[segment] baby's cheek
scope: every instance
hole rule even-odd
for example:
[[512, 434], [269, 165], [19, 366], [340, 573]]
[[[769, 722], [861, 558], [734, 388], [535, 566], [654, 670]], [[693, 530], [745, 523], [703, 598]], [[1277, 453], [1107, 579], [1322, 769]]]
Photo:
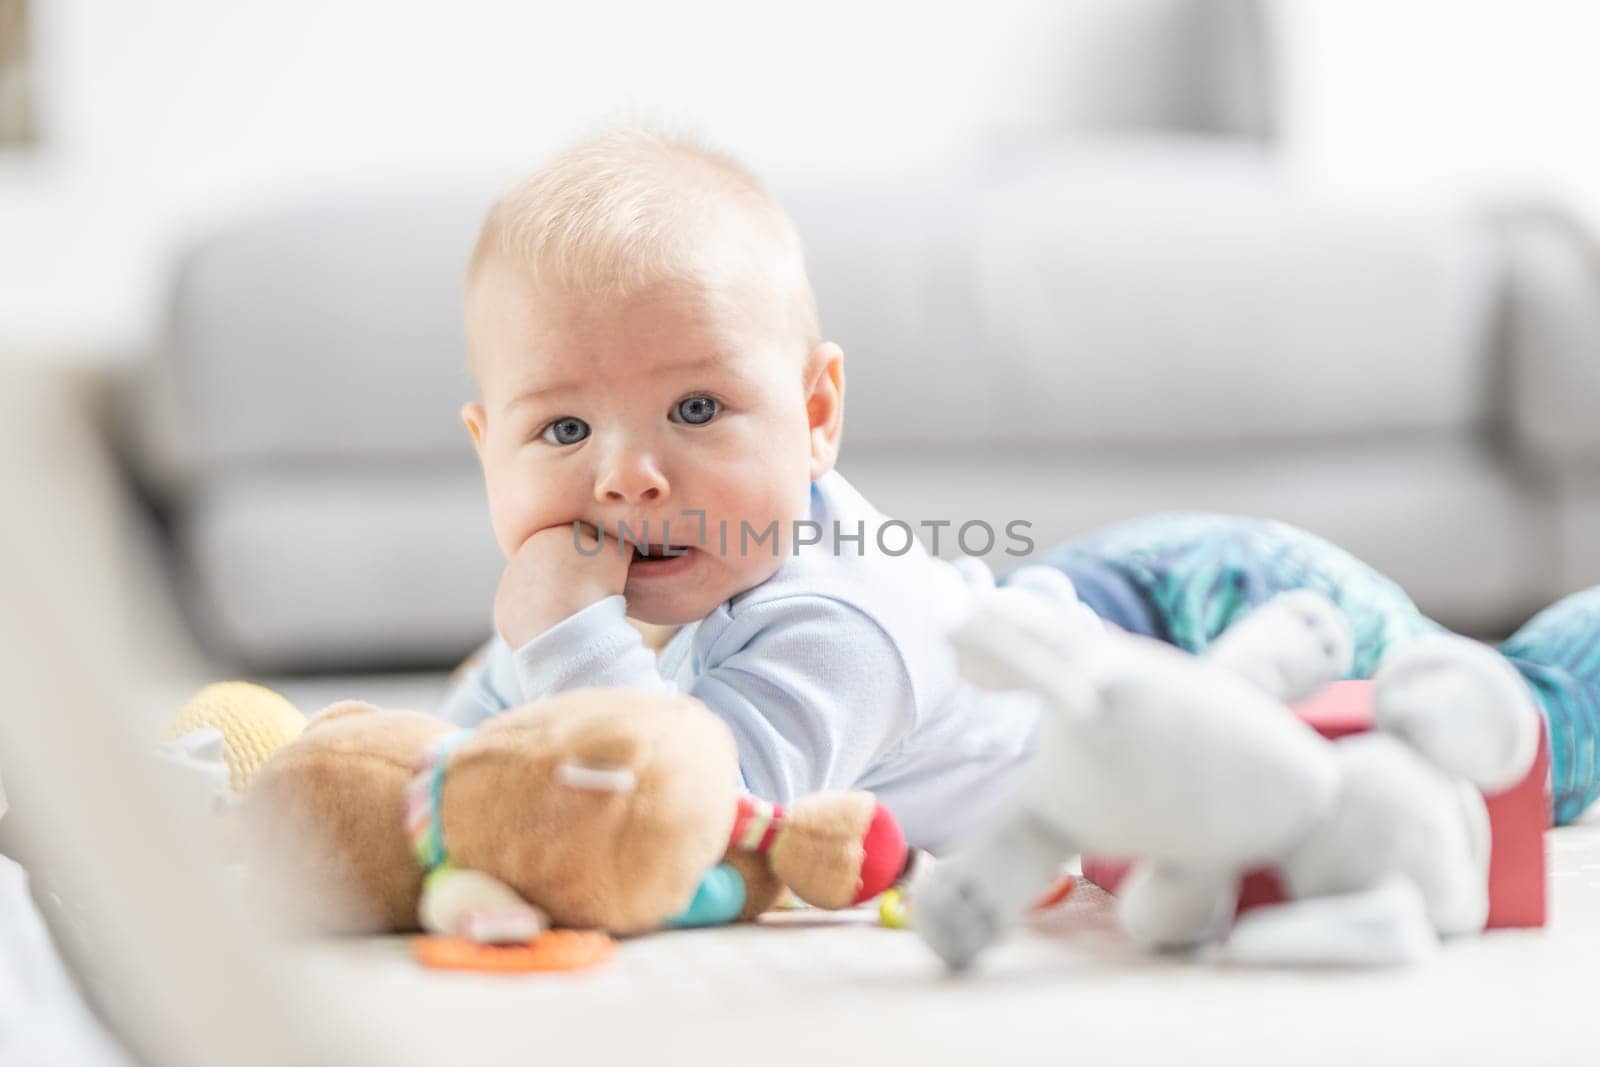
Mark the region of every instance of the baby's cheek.
[[532, 532], [516, 512], [503, 505], [497, 506], [491, 501], [490, 514], [491, 524], [497, 544], [508, 557], [514, 554], [516, 549]]
[[492, 480], [488, 488], [490, 519], [497, 543], [508, 556], [513, 554], [531, 535], [550, 523], [539, 521], [542, 510], [539, 495], [529, 489], [524, 479], [507, 478], [498, 481]]
[[760, 557], [756, 562], [769, 561], [776, 555], [780, 560], [790, 554], [795, 537], [797, 524], [806, 518], [808, 494], [788, 492], [779, 484], [762, 485], [746, 498], [744, 512], [748, 516], [752, 530], [765, 538], [759, 548], [751, 550]]

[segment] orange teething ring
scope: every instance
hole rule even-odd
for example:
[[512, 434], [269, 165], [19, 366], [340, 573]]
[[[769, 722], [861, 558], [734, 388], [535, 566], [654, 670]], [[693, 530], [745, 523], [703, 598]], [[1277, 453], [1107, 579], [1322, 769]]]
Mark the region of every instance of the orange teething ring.
[[504, 973], [519, 973], [581, 970], [610, 960], [616, 949], [616, 942], [606, 934], [597, 931], [551, 930], [526, 943], [507, 945], [482, 944], [465, 939], [424, 936], [413, 939], [413, 950], [417, 959], [427, 966], [440, 969]]

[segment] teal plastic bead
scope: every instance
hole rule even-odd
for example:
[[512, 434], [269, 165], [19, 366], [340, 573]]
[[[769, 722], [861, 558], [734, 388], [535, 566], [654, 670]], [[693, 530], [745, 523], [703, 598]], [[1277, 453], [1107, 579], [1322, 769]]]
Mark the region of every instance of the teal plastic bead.
[[704, 875], [691, 901], [685, 910], [667, 921], [665, 926], [677, 928], [710, 926], [729, 923], [737, 919], [746, 902], [746, 885], [736, 869], [723, 862]]

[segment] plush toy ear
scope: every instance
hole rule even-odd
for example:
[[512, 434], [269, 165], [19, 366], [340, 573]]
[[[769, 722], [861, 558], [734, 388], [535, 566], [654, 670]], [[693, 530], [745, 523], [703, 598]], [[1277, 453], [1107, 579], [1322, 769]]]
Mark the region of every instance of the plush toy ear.
[[1465, 779], [1489, 794], [1506, 789], [1525, 778], [1538, 755], [1542, 720], [1527, 683], [1507, 660], [1488, 645], [1453, 634], [1429, 634], [1406, 643], [1385, 656], [1374, 678], [1374, 721], [1377, 728], [1403, 740], [1440, 769]]
[[1230, 625], [1202, 654], [1206, 660], [1234, 671], [1277, 700], [1289, 703], [1304, 699], [1328, 683], [1348, 674], [1353, 664], [1355, 641], [1353, 628], [1344, 610], [1322, 593], [1309, 589], [1296, 589], [1279, 594]]
[[349, 716], [381, 712], [379, 708], [368, 702], [356, 700], [343, 700], [330, 705], [313, 715], [307, 722], [307, 729], [312, 729]]
[[996, 609], [1002, 603], [997, 599], [950, 632], [949, 639], [957, 652], [960, 672], [970, 683], [989, 690], [1027, 690], [1045, 697], [1051, 706], [1075, 718], [1091, 718], [1101, 707], [1093, 687], [1081, 667], [1051, 646], [1022, 621]]

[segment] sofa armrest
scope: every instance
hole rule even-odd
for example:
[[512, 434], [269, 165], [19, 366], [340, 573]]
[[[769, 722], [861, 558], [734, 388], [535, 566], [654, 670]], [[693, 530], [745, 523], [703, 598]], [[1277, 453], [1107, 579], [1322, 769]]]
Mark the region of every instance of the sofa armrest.
[[1562, 468], [1600, 465], [1600, 261], [1591, 236], [1575, 218], [1547, 209], [1526, 209], [1506, 213], [1501, 220], [1505, 269], [1503, 333], [1509, 422], [1513, 439], [1520, 452]]

